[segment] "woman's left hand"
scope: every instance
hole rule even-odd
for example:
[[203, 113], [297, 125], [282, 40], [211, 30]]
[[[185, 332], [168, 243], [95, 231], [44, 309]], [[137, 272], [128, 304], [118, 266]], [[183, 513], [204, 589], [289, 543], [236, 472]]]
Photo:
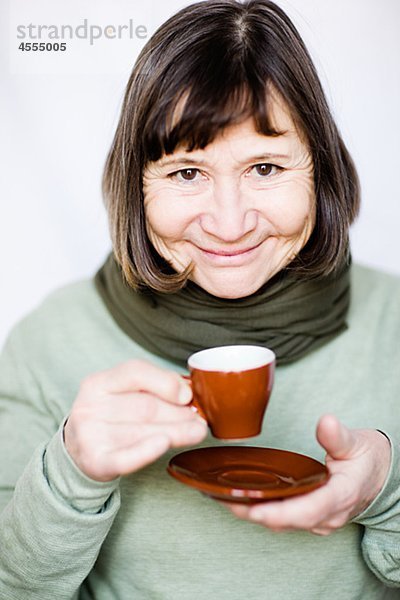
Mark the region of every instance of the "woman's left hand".
[[328, 535], [345, 524], [368, 507], [382, 489], [388, 473], [391, 459], [391, 452], [389, 440], [379, 431], [367, 429], [359, 430], [350, 430], [340, 423], [337, 418], [331, 415], [325, 415], [319, 421], [316, 434], [320, 444], [326, 451], [326, 464], [330, 473], [330, 478], [324, 486], [308, 494], [282, 500], [250, 505], [223, 502], [237, 517], [258, 523], [274, 531], [306, 530], [319, 535]]

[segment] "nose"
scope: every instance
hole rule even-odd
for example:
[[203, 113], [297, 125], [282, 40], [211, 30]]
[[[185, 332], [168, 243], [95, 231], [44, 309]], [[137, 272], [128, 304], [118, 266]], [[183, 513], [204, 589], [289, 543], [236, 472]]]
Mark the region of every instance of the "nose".
[[203, 231], [209, 235], [217, 238], [225, 243], [235, 242], [241, 239], [256, 228], [257, 224], [257, 212], [251, 205], [249, 198], [246, 199], [237, 182], [224, 180], [215, 184], [212, 197], [206, 211], [201, 214], [200, 221]]

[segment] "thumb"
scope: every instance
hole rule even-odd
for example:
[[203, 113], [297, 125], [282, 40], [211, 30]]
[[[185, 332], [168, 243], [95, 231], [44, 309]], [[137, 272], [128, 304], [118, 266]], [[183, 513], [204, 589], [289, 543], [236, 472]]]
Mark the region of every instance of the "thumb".
[[320, 444], [331, 458], [339, 460], [343, 460], [351, 457], [356, 447], [356, 438], [350, 429], [346, 427], [333, 415], [324, 415], [318, 422], [316, 433], [317, 439]]

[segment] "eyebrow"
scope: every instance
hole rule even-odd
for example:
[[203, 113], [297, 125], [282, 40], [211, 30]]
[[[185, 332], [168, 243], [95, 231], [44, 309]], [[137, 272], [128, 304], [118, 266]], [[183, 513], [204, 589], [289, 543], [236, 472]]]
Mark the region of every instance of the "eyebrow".
[[[200, 165], [207, 165], [207, 161], [200, 158], [195, 157], [191, 158], [187, 156], [178, 156], [180, 155], [169, 158], [162, 158], [158, 161], [157, 161], [160, 167], [164, 167], [181, 164], [186, 165], [193, 165], [194, 163]], [[273, 153], [262, 153], [264, 154], [249, 157], [240, 162], [244, 164], [262, 162], [279, 159], [290, 159], [289, 155], [285, 154]]]

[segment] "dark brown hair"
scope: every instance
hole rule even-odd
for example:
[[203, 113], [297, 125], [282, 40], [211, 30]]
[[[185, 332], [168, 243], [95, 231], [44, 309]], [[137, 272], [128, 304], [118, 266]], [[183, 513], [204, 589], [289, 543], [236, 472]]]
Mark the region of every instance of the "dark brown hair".
[[143, 201], [142, 178], [146, 163], [171, 153], [182, 143], [190, 150], [206, 147], [224, 127], [252, 116], [258, 131], [266, 135], [277, 135], [268, 113], [272, 88], [284, 99], [299, 130], [305, 137], [313, 159], [316, 200], [316, 223], [309, 241], [288, 268], [309, 277], [323, 276], [332, 272], [347, 260], [349, 226], [358, 212], [360, 191], [356, 170], [332, 117], [315, 68], [299, 34], [287, 15], [270, 0], [250, 0], [244, 3], [234, 0], [205, 0], [182, 9], [159, 28], [146, 45], [138, 58], [128, 83], [118, 126], [105, 168], [103, 187], [115, 255], [129, 284], [134, 287], [145, 285], [162, 292], [175, 292], [184, 285], [188, 272], [177, 274], [157, 253], [147, 237]]

